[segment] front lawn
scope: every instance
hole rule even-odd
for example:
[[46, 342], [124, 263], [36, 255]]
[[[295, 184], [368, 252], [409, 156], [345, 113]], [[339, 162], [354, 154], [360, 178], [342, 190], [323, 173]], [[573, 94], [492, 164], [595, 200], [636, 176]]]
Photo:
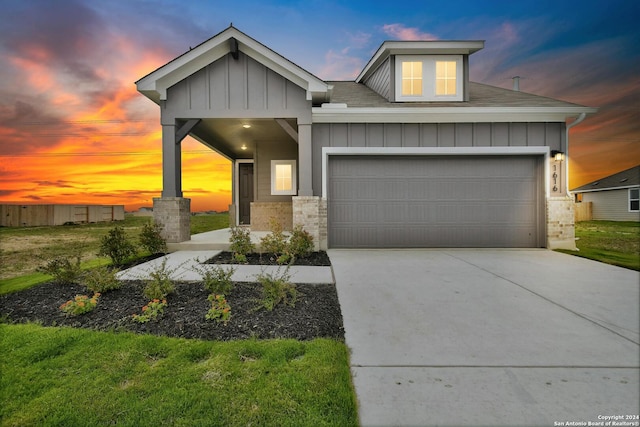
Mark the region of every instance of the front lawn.
[[602, 262], [635, 270], [640, 270], [640, 222], [594, 221], [576, 222], [575, 229], [577, 239], [576, 244], [580, 251], [560, 251], [562, 252]]
[[166, 338], [128, 333], [98, 332], [69, 328], [53, 328], [34, 325], [4, 325], [0, 326], [1, 379], [0, 416], [3, 426], [92, 425], [153, 426], [161, 425], [184, 426], [357, 426], [356, 402], [349, 371], [348, 350], [344, 344], [330, 339], [319, 339], [303, 342], [292, 340], [250, 340], [223, 342]]

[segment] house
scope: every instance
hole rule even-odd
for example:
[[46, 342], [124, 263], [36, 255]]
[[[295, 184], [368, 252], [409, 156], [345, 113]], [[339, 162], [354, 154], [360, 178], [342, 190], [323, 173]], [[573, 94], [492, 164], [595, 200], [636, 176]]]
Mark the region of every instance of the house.
[[233, 165], [232, 203], [229, 210], [232, 225], [250, 224], [252, 230], [267, 230], [270, 217], [278, 219], [286, 229], [299, 224], [314, 236], [316, 248], [395, 247], [575, 247], [573, 228], [573, 201], [567, 190], [568, 130], [597, 109], [468, 81], [470, 56], [484, 47], [484, 41], [385, 41], [354, 81], [324, 81], [232, 26], [137, 81], [137, 90], [160, 106], [163, 155], [163, 194], [154, 200], [154, 218], [165, 226], [165, 235], [170, 243], [189, 240], [189, 199], [182, 197], [180, 142], [187, 134], [229, 159]]
[[572, 191], [575, 195], [576, 202], [583, 204], [591, 203], [591, 219], [596, 220], [629, 221], [640, 221], [640, 165], [628, 169], [595, 181], [574, 189]]

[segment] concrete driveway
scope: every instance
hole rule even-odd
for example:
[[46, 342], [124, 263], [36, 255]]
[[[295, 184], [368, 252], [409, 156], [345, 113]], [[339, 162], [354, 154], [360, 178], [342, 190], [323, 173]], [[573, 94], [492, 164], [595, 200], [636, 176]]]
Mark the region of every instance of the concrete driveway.
[[639, 414], [640, 403], [639, 273], [629, 270], [545, 250], [329, 250], [346, 330], [346, 342], [351, 350], [351, 370], [359, 402], [360, 419], [362, 426], [493, 425], [533, 425], [552, 426], [570, 422], [607, 422], [606, 416]]

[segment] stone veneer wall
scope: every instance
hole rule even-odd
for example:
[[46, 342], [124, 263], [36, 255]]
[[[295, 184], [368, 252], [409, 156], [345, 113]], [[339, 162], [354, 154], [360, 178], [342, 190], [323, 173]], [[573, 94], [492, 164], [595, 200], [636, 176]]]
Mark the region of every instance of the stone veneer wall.
[[298, 196], [292, 198], [293, 204], [293, 225], [302, 225], [303, 229], [310, 233], [313, 237], [314, 241], [314, 251], [327, 250], [327, 199], [316, 196]]
[[573, 199], [569, 197], [555, 197], [547, 199], [547, 247], [550, 249], [560, 249], [577, 250], [575, 243], [575, 218], [574, 210], [575, 208]]
[[284, 231], [289, 231], [293, 229], [292, 212], [292, 202], [252, 202], [250, 214], [251, 216], [251, 222], [250, 226], [252, 231], [271, 231], [270, 222], [271, 218], [275, 218], [280, 224]]
[[155, 223], [162, 225], [163, 229], [161, 235], [166, 239], [167, 243], [178, 243], [190, 240], [190, 199], [186, 198], [153, 198], [153, 211]]

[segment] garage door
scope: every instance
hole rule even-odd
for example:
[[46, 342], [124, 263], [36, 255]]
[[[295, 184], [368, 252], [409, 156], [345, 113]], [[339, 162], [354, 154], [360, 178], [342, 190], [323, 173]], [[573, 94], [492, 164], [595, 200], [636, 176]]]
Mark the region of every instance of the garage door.
[[328, 175], [328, 210], [329, 246], [335, 248], [422, 247], [544, 247], [544, 194], [542, 176], [542, 156], [340, 156], [330, 156]]

